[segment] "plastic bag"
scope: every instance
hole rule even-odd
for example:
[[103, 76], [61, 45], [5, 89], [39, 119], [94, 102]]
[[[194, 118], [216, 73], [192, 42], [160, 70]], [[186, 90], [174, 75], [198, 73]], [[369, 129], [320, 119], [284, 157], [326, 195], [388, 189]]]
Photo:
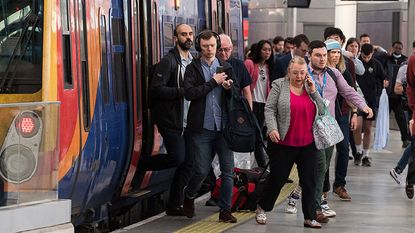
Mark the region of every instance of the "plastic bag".
[[378, 113], [376, 120], [376, 125], [374, 143], [373, 148], [377, 151], [384, 149], [387, 145], [389, 136], [389, 107], [388, 96], [385, 88], [383, 88], [382, 93], [380, 97]]

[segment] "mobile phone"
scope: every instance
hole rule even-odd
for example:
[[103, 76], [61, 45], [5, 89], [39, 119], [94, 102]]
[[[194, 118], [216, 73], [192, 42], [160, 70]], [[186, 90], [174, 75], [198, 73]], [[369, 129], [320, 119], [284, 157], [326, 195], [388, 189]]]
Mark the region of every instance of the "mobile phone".
[[225, 72], [225, 70], [223, 66], [218, 66], [216, 69], [216, 73], [221, 73]]

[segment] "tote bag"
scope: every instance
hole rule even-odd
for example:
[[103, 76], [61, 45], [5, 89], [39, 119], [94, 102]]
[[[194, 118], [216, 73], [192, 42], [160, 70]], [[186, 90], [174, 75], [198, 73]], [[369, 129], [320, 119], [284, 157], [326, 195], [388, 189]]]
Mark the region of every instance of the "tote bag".
[[324, 114], [320, 115], [318, 111], [313, 124], [313, 133], [315, 144], [317, 149], [325, 149], [330, 147], [342, 141], [344, 138], [343, 134], [337, 122], [331, 115], [328, 111], [327, 107], [325, 107]]

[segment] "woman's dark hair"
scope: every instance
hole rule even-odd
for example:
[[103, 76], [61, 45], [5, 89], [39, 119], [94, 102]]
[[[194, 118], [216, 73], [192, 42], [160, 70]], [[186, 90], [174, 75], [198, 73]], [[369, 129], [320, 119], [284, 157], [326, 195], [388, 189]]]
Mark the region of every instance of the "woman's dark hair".
[[273, 58], [272, 43], [267, 40], [261, 40], [256, 44], [258, 45], [254, 48], [251, 47], [251, 57], [252, 61], [256, 64], [262, 61], [261, 51], [265, 44], [268, 44], [271, 48], [271, 55], [269, 59], [264, 62], [268, 65], [270, 72], [271, 72], [273, 68]]
[[346, 47], [345, 47], [347, 51], [348, 44], [349, 45], [353, 43], [356, 42], [358, 46], [358, 50], [360, 50], [360, 44], [358, 39], [354, 37], [352, 37], [348, 39], [346, 43]]

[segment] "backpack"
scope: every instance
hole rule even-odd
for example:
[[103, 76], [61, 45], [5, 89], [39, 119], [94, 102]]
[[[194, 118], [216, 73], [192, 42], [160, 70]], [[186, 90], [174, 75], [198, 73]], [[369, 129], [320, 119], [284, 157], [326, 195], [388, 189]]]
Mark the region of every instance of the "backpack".
[[[255, 168], [249, 169], [244, 169], [234, 168], [234, 174], [235, 172], [231, 206], [231, 211], [233, 212], [241, 210], [249, 210], [254, 211], [256, 208], [257, 202], [262, 192], [266, 178], [269, 173], [266, 169], [259, 167]], [[214, 189], [211, 193], [211, 197], [217, 202], [220, 197], [220, 191], [222, 179], [219, 177], [216, 181]]]
[[254, 151], [255, 147], [256, 140], [262, 140], [262, 135], [261, 135], [258, 123], [253, 113], [251, 112], [248, 101], [242, 96], [238, 88], [233, 85], [231, 87], [231, 95], [230, 100], [226, 101], [227, 107], [227, 123], [223, 131], [223, 135], [228, 146], [232, 151], [239, 152], [250, 152]]

